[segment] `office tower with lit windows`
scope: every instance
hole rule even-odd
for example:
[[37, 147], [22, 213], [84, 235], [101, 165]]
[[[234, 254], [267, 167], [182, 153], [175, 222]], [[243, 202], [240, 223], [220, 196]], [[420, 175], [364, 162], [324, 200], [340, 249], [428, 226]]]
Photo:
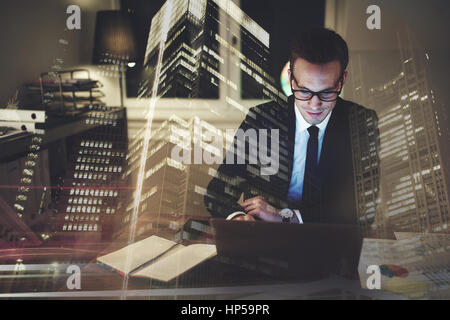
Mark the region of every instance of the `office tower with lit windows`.
[[55, 233], [55, 239], [66, 242], [75, 241], [79, 242], [108, 241], [112, 235], [113, 230], [114, 216], [119, 213], [117, 208], [120, 204], [123, 187], [121, 178], [128, 144], [125, 108], [99, 106], [97, 110], [93, 110], [86, 115], [85, 122], [86, 130], [78, 134], [68, 137], [66, 142], [67, 154], [67, 166], [63, 186], [59, 191], [56, 201], [58, 212], [52, 225]]
[[[189, 240], [189, 237], [180, 233], [182, 227], [190, 218], [204, 220], [209, 219], [209, 214], [204, 207], [203, 200], [207, 185], [215, 172], [214, 168], [206, 164], [191, 162], [192, 156], [196, 147], [202, 154], [207, 147], [196, 139], [197, 130], [202, 130], [204, 134], [208, 130], [220, 135], [220, 130], [196, 117], [186, 121], [174, 115], [162, 124], [159, 129], [155, 130], [151, 137], [147, 157], [144, 183], [141, 198], [138, 223], [136, 232], [138, 236], [149, 231], [170, 238], [178, 240], [182, 237]], [[128, 170], [123, 173], [123, 178], [127, 185], [135, 186], [136, 184], [141, 155], [140, 140], [137, 139], [130, 143], [127, 159], [128, 163]], [[118, 209], [125, 213], [117, 218], [121, 220], [116, 225], [126, 226], [117, 230], [116, 236], [127, 231], [127, 227], [133, 213], [135, 193], [135, 189], [131, 188], [127, 193], [128, 202], [123, 202], [123, 207]], [[184, 163], [172, 158], [172, 149], [177, 146], [193, 151], [188, 153], [190, 161]], [[224, 150], [213, 150], [214, 153], [223, 154]], [[197, 223], [199, 228], [203, 227]]]
[[378, 118], [372, 110], [362, 109], [360, 110], [351, 112], [349, 121], [350, 125], [352, 152], [352, 156], [354, 175], [355, 196], [358, 219], [358, 223], [364, 236], [379, 236], [383, 234], [384, 223], [380, 220], [379, 211], [380, 160], [379, 156], [380, 148], [380, 138], [378, 124]]
[[[146, 51], [144, 64], [146, 75], [143, 79], [140, 91], [140, 97], [150, 97], [164, 24], [166, 23], [168, 32], [163, 55], [161, 72], [158, 84], [158, 96], [164, 98], [177, 98], [178, 103], [185, 101], [187, 106], [194, 109], [201, 98], [211, 102], [208, 106], [218, 120], [229, 118], [232, 111], [240, 115], [239, 123], [249, 110], [243, 104], [241, 99], [268, 99], [276, 101], [281, 109], [286, 107], [287, 97], [275, 88], [275, 80], [268, 74], [269, 64], [269, 34], [247, 15], [232, 1], [222, 0], [169, 0], [162, 7], [152, 20]], [[225, 137], [225, 132], [201, 118], [201, 115], [184, 119], [182, 113], [168, 117], [158, 129], [153, 129], [146, 163], [144, 183], [136, 232], [138, 236], [147, 230], [172, 233], [172, 237], [179, 238], [184, 236], [178, 232], [188, 218], [209, 218], [203, 199], [208, 184], [215, 174], [218, 165], [198, 164], [181, 164], [171, 158], [171, 149], [181, 141], [174, 138], [181, 132], [191, 135], [190, 143], [193, 149], [195, 143], [194, 132], [200, 127], [202, 131]], [[137, 183], [137, 175], [143, 143], [144, 130], [141, 130], [130, 144], [128, 159], [128, 168], [124, 177], [126, 184], [134, 187]], [[135, 193], [130, 192], [121, 224], [126, 227], [129, 223], [134, 206]], [[275, 109], [273, 114], [257, 115], [265, 118], [268, 123], [273, 123], [277, 119]], [[280, 157], [281, 169], [287, 178], [288, 167], [282, 153]], [[201, 225], [194, 224], [191, 229], [206, 229]], [[201, 150], [207, 150], [211, 146], [201, 145]], [[222, 157], [226, 152], [217, 150]], [[157, 105], [155, 114], [161, 111]], [[228, 146], [224, 142], [223, 149]]]
[[[140, 94], [141, 98], [150, 96], [153, 80], [152, 71], [156, 64], [159, 51], [157, 46], [160, 42], [165, 18], [170, 16], [167, 39], [163, 55], [161, 76], [159, 80], [158, 95], [165, 97], [190, 98], [219, 98], [221, 85], [227, 92], [231, 92], [239, 99], [271, 99], [283, 103], [287, 98], [274, 87], [275, 80], [267, 73], [270, 56], [269, 47], [269, 34], [239, 8], [234, 2], [227, 0], [168, 0], [152, 20], [146, 51], [144, 64], [147, 76], [143, 79]], [[234, 68], [241, 71], [236, 77], [229, 71]], [[222, 28], [227, 31], [221, 33]]]
[[[449, 207], [448, 182], [448, 166], [445, 162], [449, 155], [448, 150], [449, 139], [445, 109], [436, 101], [431, 82], [427, 64], [430, 57], [420, 46], [410, 30], [406, 29], [397, 34], [401, 60], [401, 73], [378, 87], [368, 88], [361, 82], [355, 85], [355, 92], [360, 98], [359, 102], [377, 111], [379, 117], [381, 174], [380, 210], [378, 219], [384, 227], [394, 231], [436, 232], [448, 232]], [[355, 80], [361, 71], [357, 64], [352, 64]]]

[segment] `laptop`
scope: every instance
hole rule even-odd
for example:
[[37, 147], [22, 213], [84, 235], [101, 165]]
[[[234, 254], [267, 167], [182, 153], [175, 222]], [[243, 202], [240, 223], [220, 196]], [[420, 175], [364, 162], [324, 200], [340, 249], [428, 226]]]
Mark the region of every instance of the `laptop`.
[[258, 271], [278, 277], [311, 280], [337, 275], [357, 279], [357, 269], [362, 242], [358, 227], [349, 225], [276, 223], [261, 221], [250, 222], [244, 221], [229, 221], [222, 219], [211, 219], [218, 256], [227, 261]]

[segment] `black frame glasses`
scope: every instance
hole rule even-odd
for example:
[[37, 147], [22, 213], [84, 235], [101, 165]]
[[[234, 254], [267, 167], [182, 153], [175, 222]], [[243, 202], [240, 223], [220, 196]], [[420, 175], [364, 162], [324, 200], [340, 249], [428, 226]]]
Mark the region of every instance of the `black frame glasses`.
[[[296, 84], [297, 82], [293, 74], [291, 72], [291, 80], [290, 82], [291, 90], [293, 94], [295, 99], [302, 101], [307, 101], [311, 100], [314, 96], [317, 96], [321, 101], [326, 102], [332, 102], [337, 100], [341, 92], [343, 87], [342, 83], [343, 79], [343, 75], [341, 75], [336, 86], [340, 84], [341, 84], [340, 89], [336, 91], [325, 90], [317, 92], [309, 90], [305, 88], [294, 90], [292, 86], [292, 80], [294, 80]], [[297, 92], [301, 94], [308, 95], [307, 97], [303, 98], [299, 98]]]

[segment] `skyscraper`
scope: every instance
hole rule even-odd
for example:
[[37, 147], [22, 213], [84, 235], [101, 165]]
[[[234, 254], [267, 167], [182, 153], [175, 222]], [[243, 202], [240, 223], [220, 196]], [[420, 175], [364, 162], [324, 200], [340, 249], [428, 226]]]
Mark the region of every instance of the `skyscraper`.
[[[430, 57], [421, 47], [409, 28], [403, 28], [397, 35], [400, 56], [401, 72], [395, 77], [378, 86], [368, 88], [361, 79], [361, 63], [352, 63], [352, 78], [356, 79], [354, 96], [359, 98], [358, 102], [376, 110], [378, 114], [381, 143], [380, 149], [381, 171], [381, 189], [379, 201], [381, 208], [378, 218], [386, 228], [396, 231], [434, 232], [448, 232], [449, 207], [448, 180], [448, 166], [444, 163], [448, 155], [448, 144], [449, 140], [445, 109], [436, 101], [427, 64]], [[363, 60], [360, 56], [355, 62]]]
[[[152, 84], [152, 70], [155, 66], [158, 54], [158, 44], [161, 39], [164, 19], [169, 16], [167, 40], [164, 51], [162, 71], [159, 83], [158, 94], [163, 97], [192, 98], [219, 98], [219, 87], [225, 87], [227, 92], [234, 92], [234, 96], [241, 98], [285, 100], [284, 95], [275, 88], [273, 77], [268, 74], [268, 68], [270, 56], [269, 47], [269, 34], [250, 18], [233, 2], [229, 0], [168, 0], [152, 20], [146, 51], [144, 64], [148, 75], [143, 81], [140, 92], [140, 97], [149, 97]], [[243, 70], [238, 73], [229, 70]], [[169, 14], [165, 13], [170, 10]]]
[[68, 138], [66, 143], [67, 147], [67, 168], [63, 179], [65, 187], [60, 190], [56, 204], [58, 211], [52, 224], [56, 239], [66, 242], [74, 241], [79, 242], [89, 242], [108, 241], [112, 235], [113, 230], [114, 216], [118, 213], [117, 208], [120, 203], [123, 190], [120, 177], [124, 166], [128, 141], [125, 108], [98, 106], [85, 117], [84, 122], [85, 130]]
[[[269, 34], [247, 15], [232, 1], [224, 0], [168, 0], [152, 20], [145, 57], [145, 75], [140, 91], [140, 97], [150, 97], [159, 53], [159, 46], [165, 24], [168, 31], [163, 54], [161, 72], [158, 82], [158, 96], [164, 98], [196, 98], [196, 100], [178, 100], [186, 102], [186, 107], [195, 108], [195, 101], [199, 99], [210, 99], [209, 109], [219, 118], [229, 118], [232, 113], [240, 115], [238, 122], [247, 114], [248, 108], [244, 106], [243, 99], [269, 99], [278, 102], [281, 108], [285, 108], [287, 99], [282, 92], [276, 89], [274, 79], [268, 74], [270, 54], [269, 49]], [[177, 144], [188, 148], [215, 153], [222, 158], [232, 138], [227, 140], [225, 132], [198, 116], [183, 119], [183, 113], [168, 117], [158, 129], [152, 131], [146, 163], [145, 174], [137, 228], [138, 236], [146, 230], [172, 232], [173, 237], [182, 237], [182, 234], [175, 235], [189, 217], [210, 217], [204, 206], [203, 199], [207, 185], [215, 173], [217, 166], [204, 163], [180, 163], [171, 158], [171, 151]], [[127, 185], [135, 186], [145, 130], [141, 130], [130, 144], [128, 158], [128, 168], [124, 174]], [[221, 147], [211, 151], [211, 145], [199, 142], [196, 130], [201, 130], [200, 137], [210, 133], [227, 141]], [[129, 224], [136, 194], [130, 191], [125, 209], [126, 214], [120, 223], [126, 228]], [[273, 114], [260, 115], [269, 122], [277, 122], [275, 109]], [[287, 171], [286, 160], [280, 155], [281, 170]], [[182, 135], [192, 137], [188, 142], [179, 140]], [[157, 106], [155, 113], [160, 111]]]

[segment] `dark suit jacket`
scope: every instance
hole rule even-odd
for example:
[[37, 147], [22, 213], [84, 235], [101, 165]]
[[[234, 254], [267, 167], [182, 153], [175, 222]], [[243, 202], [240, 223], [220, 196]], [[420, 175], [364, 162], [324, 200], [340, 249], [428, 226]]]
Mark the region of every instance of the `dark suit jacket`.
[[[353, 165], [361, 160], [361, 150], [369, 148], [360, 145], [362, 140], [366, 145], [370, 139], [379, 141], [376, 129], [377, 119], [375, 112], [353, 103], [339, 98], [333, 111], [325, 132], [318, 170], [319, 187], [317, 202], [308, 204], [301, 201], [289, 202], [287, 196], [292, 173], [295, 137], [296, 121], [293, 96], [290, 96], [286, 106], [281, 106], [274, 102], [265, 103], [250, 109], [246, 118], [239, 127], [244, 130], [251, 128], [257, 129], [279, 129], [280, 155], [280, 167], [277, 174], [263, 177], [259, 174], [260, 164], [255, 165], [243, 164], [228, 164], [224, 163], [219, 167], [215, 176], [208, 185], [207, 192], [204, 199], [206, 207], [212, 216], [225, 218], [233, 212], [244, 210], [236, 203], [243, 192], [246, 199], [259, 195], [264, 196], [267, 201], [277, 208], [299, 209], [304, 223], [324, 223], [357, 224], [357, 206], [355, 188], [355, 178], [362, 172], [356, 172]], [[368, 119], [372, 117], [376, 132], [365, 139], [355, 138], [359, 135], [368, 135], [370, 130], [362, 128]], [[248, 152], [248, 146], [244, 149]], [[227, 152], [233, 152], [232, 148]]]

